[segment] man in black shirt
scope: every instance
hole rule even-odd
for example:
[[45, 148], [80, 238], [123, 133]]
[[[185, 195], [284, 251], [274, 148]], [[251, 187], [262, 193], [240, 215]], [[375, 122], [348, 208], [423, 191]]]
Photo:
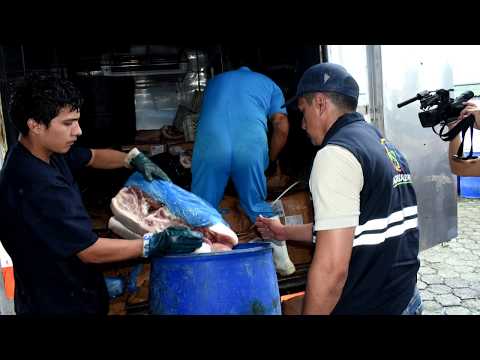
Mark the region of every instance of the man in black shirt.
[[2, 243], [13, 260], [15, 280], [15, 310], [17, 314], [106, 314], [108, 310], [108, 296], [102, 273], [90, 264], [119, 261], [144, 256], [161, 255], [172, 252], [190, 252], [201, 246], [202, 234], [184, 229], [168, 229], [161, 233], [147, 234], [143, 239], [129, 240], [100, 238], [94, 233], [77, 185], [72, 174], [84, 166], [103, 169], [113, 169], [123, 167], [132, 167], [143, 173], [147, 179], [152, 180], [154, 176], [169, 180], [162, 170], [136, 149], [128, 154], [110, 149], [88, 149], [74, 146], [75, 141], [82, 133], [79, 123], [82, 100], [78, 91], [70, 82], [50, 77], [32, 76], [18, 87], [12, 99], [11, 116], [14, 124], [20, 133], [18, 142], [9, 149], [0, 177], [0, 219], [2, 231]]

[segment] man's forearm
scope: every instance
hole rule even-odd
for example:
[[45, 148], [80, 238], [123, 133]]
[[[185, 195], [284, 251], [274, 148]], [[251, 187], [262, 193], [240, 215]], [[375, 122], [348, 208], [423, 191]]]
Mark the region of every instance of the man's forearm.
[[307, 315], [326, 315], [330, 314], [338, 302], [343, 290], [343, 279], [339, 279], [335, 274], [324, 270], [320, 267], [311, 266], [309, 271], [302, 314]]
[[98, 238], [94, 244], [77, 254], [82, 261], [86, 263], [107, 263], [131, 259], [140, 257], [143, 253], [143, 239], [130, 240], [103, 238]]
[[480, 159], [464, 160], [456, 160], [453, 156], [457, 154], [458, 149], [461, 143], [460, 135], [459, 135], [451, 141], [450, 140], [449, 147], [449, 161], [451, 172], [459, 176], [480, 176]]
[[125, 167], [125, 161], [127, 154], [123, 152], [111, 149], [92, 149], [92, 158], [88, 166], [99, 169], [115, 169]]
[[355, 226], [348, 228], [343, 228], [319, 231], [317, 239], [315, 253], [308, 274], [303, 311], [304, 314], [329, 314], [333, 311], [341, 296], [347, 278], [352, 249]]
[[285, 145], [288, 139], [289, 127], [288, 118], [283, 114], [275, 114], [273, 121], [273, 132], [271, 141], [270, 150], [269, 156], [271, 161], [277, 160], [279, 154]]
[[301, 242], [312, 243], [313, 234], [312, 233], [313, 224], [311, 222], [310, 224], [294, 225], [286, 225], [285, 228], [286, 233], [289, 241], [296, 241]]
[[281, 151], [285, 145], [287, 141], [288, 135], [288, 133], [282, 132], [274, 132], [272, 136], [270, 154], [269, 156], [271, 161], [276, 161]]
[[458, 170], [458, 166], [459, 164], [453, 158], [454, 155], [456, 155], [461, 142], [460, 139], [460, 135], [457, 135], [454, 139], [450, 141], [449, 146], [449, 155], [448, 153], [450, 167], [452, 172], [456, 174], [459, 169]]

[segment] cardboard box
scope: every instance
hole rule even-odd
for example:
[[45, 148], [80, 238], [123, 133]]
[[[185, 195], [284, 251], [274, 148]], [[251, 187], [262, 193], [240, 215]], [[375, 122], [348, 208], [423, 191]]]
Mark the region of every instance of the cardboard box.
[[305, 292], [301, 292], [299, 293], [285, 295], [281, 297], [281, 301], [282, 315], [301, 315], [302, 313], [303, 304]]
[[[308, 192], [304, 191], [300, 191], [292, 194], [287, 194], [275, 204], [274, 209], [279, 213], [282, 224], [304, 224], [313, 222], [313, 206]], [[232, 229], [239, 237], [239, 242], [242, 243], [261, 237], [254, 226], [252, 229], [252, 223], [240, 207], [239, 200], [235, 197], [226, 195], [219, 206], [222, 216]], [[290, 258], [295, 265], [310, 263], [313, 257], [314, 248], [313, 244], [300, 244], [291, 242], [287, 242], [287, 247]]]

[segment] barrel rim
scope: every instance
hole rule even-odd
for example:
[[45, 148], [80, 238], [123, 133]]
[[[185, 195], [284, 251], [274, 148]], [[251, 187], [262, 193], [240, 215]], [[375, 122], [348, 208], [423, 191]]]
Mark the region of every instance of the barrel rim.
[[[196, 254], [191, 253], [183, 254], [174, 254], [166, 255], [159, 258], [161, 259], [182, 259], [190, 257], [193, 258], [202, 258], [211, 257], [226, 256], [241, 255], [254, 252], [256, 253], [269, 251], [273, 246], [268, 242], [256, 242], [254, 243], [242, 243], [235, 246], [232, 251], [219, 252], [215, 252]], [[249, 248], [236, 249], [234, 248], [241, 246], [245, 246], [246, 244]]]

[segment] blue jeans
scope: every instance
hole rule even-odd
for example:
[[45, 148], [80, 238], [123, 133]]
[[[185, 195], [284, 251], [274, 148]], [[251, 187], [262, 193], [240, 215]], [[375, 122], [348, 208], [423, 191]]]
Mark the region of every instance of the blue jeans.
[[411, 299], [401, 315], [421, 315], [423, 311], [423, 306], [419, 291], [418, 290], [416, 286], [414, 292], [414, 293]]

